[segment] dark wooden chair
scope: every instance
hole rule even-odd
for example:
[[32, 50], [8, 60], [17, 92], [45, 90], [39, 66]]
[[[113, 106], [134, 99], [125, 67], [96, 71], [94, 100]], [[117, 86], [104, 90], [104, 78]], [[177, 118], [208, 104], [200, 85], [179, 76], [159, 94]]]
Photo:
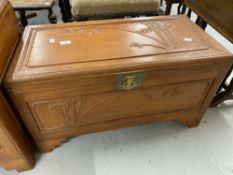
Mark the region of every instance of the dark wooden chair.
[[10, 0], [11, 3], [14, 9], [14, 10], [18, 12], [20, 17], [20, 21], [23, 28], [27, 25], [28, 25], [28, 19], [33, 17], [37, 16], [37, 14], [33, 12], [34, 13], [27, 13], [26, 15], [26, 12], [29, 12], [37, 10], [47, 10], [48, 12], [48, 18], [51, 24], [52, 23], [57, 23], [57, 18], [55, 14], [53, 12], [53, 8], [55, 4], [55, 0], [32, 0], [34, 1], [26, 0]]
[[58, 0], [62, 15], [62, 18], [64, 22], [69, 22], [77, 20], [95, 19], [112, 18], [119, 18], [127, 16], [137, 16], [144, 15], [151, 16], [158, 15], [159, 13], [160, 0], [133, 0], [136, 2], [129, 1], [129, 3], [120, 4], [118, 1], [112, 0], [89, 0], [77, 1], [78, 4], [74, 7], [74, 1], [76, 0], [72, 0], [72, 5], [69, 0]]
[[[233, 43], [233, 18], [232, 20], [233, 14], [233, 2], [228, 0], [220, 0], [222, 1], [216, 0], [182, 0], [179, 5], [178, 12], [179, 13], [183, 13], [187, 12], [187, 16], [190, 17], [193, 10], [198, 16], [196, 22], [204, 31], [208, 23], [210, 25], [220, 33], [227, 39], [232, 43]], [[212, 102], [211, 106], [216, 106], [226, 100], [228, 100], [233, 99], [233, 78], [231, 78], [231, 74], [233, 73], [233, 67], [232, 65], [229, 71], [221, 85], [218, 90]]]
[[[215, 97], [212, 102], [211, 106], [214, 107], [215, 107], [219, 104], [227, 100], [233, 100], [233, 78], [231, 78], [230, 77], [233, 72], [233, 66], [231, 66], [231, 67], [223, 82], [218, 90], [218, 91]], [[230, 81], [228, 84], [227, 81], [228, 83], [227, 79], [230, 78]]]

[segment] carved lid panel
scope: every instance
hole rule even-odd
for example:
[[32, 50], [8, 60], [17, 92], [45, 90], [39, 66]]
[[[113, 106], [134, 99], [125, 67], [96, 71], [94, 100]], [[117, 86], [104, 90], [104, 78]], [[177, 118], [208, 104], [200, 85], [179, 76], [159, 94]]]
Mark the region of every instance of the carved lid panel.
[[[132, 57], [155, 54], [160, 54], [170, 52], [176, 52], [192, 50], [208, 49], [209, 46], [205, 43], [196, 35], [188, 29], [184, 34], [181, 27], [177, 24], [176, 20], [166, 21], [148, 21], [113, 24], [96, 25], [74, 26], [68, 26], [63, 28], [55, 27], [48, 29], [41, 29], [34, 33], [34, 37], [33, 41], [29, 47], [26, 57], [28, 57], [28, 61], [27, 65], [31, 67], [38, 66], [47, 66], [60, 64], [81, 63], [81, 62], [96, 61], [114, 59], [120, 59], [128, 57]], [[186, 42], [184, 37], [188, 37]]]
[[31, 27], [27, 31], [22, 42], [22, 48], [19, 52], [19, 60], [13, 77], [27, 76], [29, 77], [52, 73], [75, 71], [84, 71], [96, 69], [103, 70], [115, 67], [123, 67], [127, 65], [150, 63], [154, 63], [184, 60], [188, 61], [196, 57], [207, 57], [213, 55], [220, 55], [226, 52], [219, 46], [214, 46], [212, 40], [208, 41], [209, 37], [184, 16], [174, 16], [172, 17], [139, 18], [126, 20], [112, 20], [92, 22], [87, 22], [57, 25]]

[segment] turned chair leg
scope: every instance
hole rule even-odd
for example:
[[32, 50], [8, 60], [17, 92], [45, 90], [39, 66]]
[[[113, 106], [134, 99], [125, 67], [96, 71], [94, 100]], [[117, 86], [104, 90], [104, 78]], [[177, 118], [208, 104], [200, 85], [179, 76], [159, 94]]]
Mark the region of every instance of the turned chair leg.
[[57, 23], [57, 17], [54, 13], [52, 9], [53, 8], [48, 9], [49, 14], [48, 12], [48, 18], [50, 22], [50, 23], [54, 24]]

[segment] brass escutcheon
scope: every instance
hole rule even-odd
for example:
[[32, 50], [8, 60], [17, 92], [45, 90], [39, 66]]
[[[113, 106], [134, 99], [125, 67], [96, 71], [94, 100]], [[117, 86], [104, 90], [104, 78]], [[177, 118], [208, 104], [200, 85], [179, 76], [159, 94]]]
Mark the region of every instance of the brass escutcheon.
[[132, 90], [137, 87], [137, 82], [135, 81], [135, 77], [137, 76], [134, 75], [128, 75], [130, 76], [125, 76], [125, 80], [122, 84], [122, 89], [127, 90], [127, 91]]
[[137, 89], [143, 86], [144, 73], [141, 71], [139, 72], [133, 72], [121, 74], [120, 73], [117, 77], [115, 86], [118, 91], [123, 91], [121, 90], [128, 91], [132, 90]]

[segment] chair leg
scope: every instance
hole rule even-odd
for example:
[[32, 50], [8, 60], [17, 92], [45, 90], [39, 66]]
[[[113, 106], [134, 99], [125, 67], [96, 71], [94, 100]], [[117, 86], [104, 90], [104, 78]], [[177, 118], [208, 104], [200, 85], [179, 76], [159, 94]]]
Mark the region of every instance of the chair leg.
[[50, 22], [50, 23], [54, 24], [57, 23], [57, 18], [52, 9], [51, 7], [49, 10], [48, 8], [49, 13], [48, 14], [48, 18]]
[[204, 31], [207, 26], [207, 23], [200, 17], [198, 15], [197, 21], [196, 19], [196, 24], [200, 26]]
[[72, 16], [71, 12], [71, 8], [69, 0], [58, 0], [58, 5], [59, 5], [62, 16], [62, 21], [65, 22], [69, 22], [71, 20]]
[[163, 0], [160, 0], [160, 6], [164, 5], [163, 4]]
[[177, 14], [185, 14], [187, 7], [181, 2], [180, 2], [177, 9]]
[[62, 20], [63, 22], [67, 22], [67, 18], [65, 14], [65, 12], [64, 5], [62, 0], [58, 0], [58, 6], [60, 7], [60, 11], [62, 15]]
[[221, 103], [226, 100], [233, 99], [233, 77], [231, 80], [229, 85], [224, 84], [229, 77], [233, 71], [233, 64], [230, 69], [224, 79], [216, 94], [216, 95], [212, 101], [211, 105], [209, 106], [214, 107], [215, 107]]
[[182, 7], [181, 14], [185, 14], [187, 8], [184, 4]]
[[165, 15], [170, 15], [172, 6], [172, 2], [171, 1], [167, 1], [166, 4]]
[[33, 12], [31, 13], [27, 13], [26, 16], [27, 19], [32, 18], [37, 16], [37, 13]]
[[20, 19], [21, 24], [23, 27], [23, 28], [28, 25], [28, 21], [26, 16], [25, 11], [19, 11]]
[[232, 79], [230, 84], [226, 89], [224, 92], [221, 92], [215, 96], [210, 106], [213, 107], [215, 107], [221, 103], [227, 100], [233, 99], [233, 79]]
[[191, 13], [192, 13], [191, 9], [189, 9], [187, 15], [190, 19], [191, 17]]

